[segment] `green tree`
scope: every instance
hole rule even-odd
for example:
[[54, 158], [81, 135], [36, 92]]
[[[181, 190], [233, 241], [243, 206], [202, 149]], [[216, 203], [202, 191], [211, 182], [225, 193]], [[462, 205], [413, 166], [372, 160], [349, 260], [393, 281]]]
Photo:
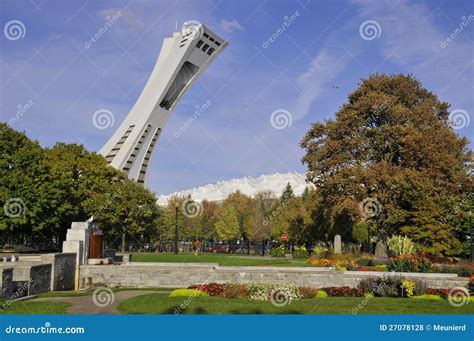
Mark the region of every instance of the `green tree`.
[[215, 227], [216, 233], [218, 238], [222, 240], [229, 240], [235, 239], [240, 237], [239, 223], [236, 212], [233, 206], [229, 204], [222, 206], [217, 215], [217, 219], [215, 223]]
[[294, 192], [290, 183], [288, 182], [285, 187], [280, 198], [281, 202], [288, 202], [293, 198], [295, 197]]
[[37, 237], [43, 241], [54, 242], [51, 237], [54, 230], [48, 229], [50, 220], [54, 221], [56, 213], [52, 210], [54, 206], [48, 200], [50, 195], [48, 170], [45, 153], [37, 141], [32, 141], [23, 133], [17, 132], [4, 123], [0, 123], [0, 198], [2, 206], [0, 213], [0, 229], [2, 237], [4, 243], [21, 244], [32, 241]]
[[126, 253], [126, 244], [127, 236], [134, 243], [139, 245], [143, 242], [141, 236], [153, 234], [155, 229], [155, 224], [160, 214], [159, 208], [156, 204], [156, 197], [150, 192], [138, 184], [126, 178], [122, 178], [111, 184], [109, 191], [89, 197], [85, 204], [88, 211], [93, 215], [94, 219], [109, 240], [111, 239], [116, 241], [120, 240], [121, 251]]
[[[455, 237], [449, 238], [442, 244], [425, 238], [436, 238], [435, 234], [441, 229], [447, 234], [459, 235], [455, 225], [456, 215], [441, 216], [445, 212], [451, 212], [473, 188], [472, 165], [472, 151], [468, 149], [468, 140], [457, 135], [450, 126], [448, 104], [441, 101], [411, 76], [399, 75], [372, 75], [359, 86], [335, 115], [335, 119], [313, 124], [301, 143], [306, 152], [303, 161], [308, 167], [307, 179], [316, 185], [325, 203], [324, 213], [328, 231], [338, 229], [334, 224], [351, 226], [363, 218], [376, 222], [378, 236], [384, 239], [391, 234], [399, 234], [403, 228], [414, 241], [426, 246], [426, 250], [436, 254], [448, 254], [459, 250], [460, 241]], [[359, 217], [355, 216], [355, 207], [362, 203], [368, 198], [379, 205], [376, 214], [368, 216], [364, 210], [359, 209]], [[422, 201], [429, 197], [437, 199], [430, 202], [431, 212], [422, 209]], [[433, 214], [444, 220], [442, 225], [429, 223], [434, 219]]]
[[[238, 190], [235, 192], [230, 194], [224, 201], [224, 205], [230, 205], [234, 207], [237, 217], [239, 224], [240, 235], [247, 241], [247, 246], [249, 246], [249, 233], [251, 226], [252, 217], [254, 210], [254, 202], [251, 197], [247, 196]], [[250, 248], [247, 248], [248, 253]]]

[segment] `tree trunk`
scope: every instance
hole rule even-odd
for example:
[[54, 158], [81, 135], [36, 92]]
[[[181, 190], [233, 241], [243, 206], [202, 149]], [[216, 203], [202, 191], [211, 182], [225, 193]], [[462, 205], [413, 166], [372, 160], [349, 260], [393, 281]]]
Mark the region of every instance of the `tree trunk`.
[[125, 225], [122, 225], [122, 233], [121, 248], [121, 252], [124, 253], [126, 252], [126, 232]]
[[262, 253], [261, 254], [263, 258], [265, 255], [265, 240], [262, 240]]

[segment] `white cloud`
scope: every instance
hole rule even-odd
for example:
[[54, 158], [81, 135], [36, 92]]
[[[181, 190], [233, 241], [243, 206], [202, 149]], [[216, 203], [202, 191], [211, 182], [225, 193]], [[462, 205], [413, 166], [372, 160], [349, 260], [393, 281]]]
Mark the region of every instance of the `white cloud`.
[[228, 20], [222, 19], [220, 25], [221, 28], [228, 33], [231, 33], [238, 30], [243, 31], [244, 31], [244, 29], [236, 19], [230, 20]]

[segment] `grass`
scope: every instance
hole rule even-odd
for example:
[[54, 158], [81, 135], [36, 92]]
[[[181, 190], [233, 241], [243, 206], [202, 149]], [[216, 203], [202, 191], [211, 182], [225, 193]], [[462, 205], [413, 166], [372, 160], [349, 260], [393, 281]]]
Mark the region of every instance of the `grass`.
[[194, 263], [218, 263], [219, 265], [234, 266], [299, 266], [297, 267], [306, 266], [311, 266], [304, 261], [306, 260], [282, 259], [268, 259], [266, 258], [258, 259], [258, 256], [253, 256], [249, 257], [244, 255], [229, 254], [223, 253], [208, 253], [200, 254], [197, 256], [192, 253], [181, 253], [177, 255], [173, 253], [132, 253], [132, 262], [176, 262], [183, 263], [187, 262]]
[[[70, 303], [64, 302], [38, 301], [39, 302], [31, 301], [16, 301], [9, 304], [5, 310], [0, 309], [0, 315], [3, 314], [66, 314], [66, 310], [70, 305]], [[0, 300], [0, 306], [4, 306], [6, 304], [6, 300]]]
[[360, 306], [358, 313], [363, 314], [474, 314], [474, 305], [470, 304], [456, 308], [451, 306], [447, 300], [425, 300], [394, 298], [374, 298], [366, 300], [367, 304], [361, 305], [365, 298], [343, 297], [336, 297], [305, 299], [298, 301], [294, 301], [284, 307], [277, 307], [268, 302], [258, 302], [243, 298], [235, 299], [228, 299], [220, 297], [171, 297], [161, 294], [149, 294], [131, 298], [122, 302], [118, 306], [118, 311], [127, 314], [173, 314], [178, 311], [183, 314], [352, 314], [353, 310]]

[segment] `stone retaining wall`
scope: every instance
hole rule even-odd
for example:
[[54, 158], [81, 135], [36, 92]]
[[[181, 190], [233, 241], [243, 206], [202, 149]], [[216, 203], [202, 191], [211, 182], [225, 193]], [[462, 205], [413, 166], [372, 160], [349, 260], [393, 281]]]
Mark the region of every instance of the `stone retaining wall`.
[[197, 283], [216, 282], [230, 282], [234, 283], [263, 282], [291, 283], [300, 286], [309, 286], [317, 288], [337, 286], [344, 286], [355, 287], [362, 278], [385, 276], [401, 276], [409, 278], [417, 278], [426, 281], [428, 286], [434, 288], [451, 288], [457, 286], [466, 286], [469, 278], [460, 278], [456, 274], [392, 273], [349, 271], [339, 271], [326, 268], [268, 267], [238, 266], [220, 266], [216, 264], [204, 263], [141, 263], [137, 262], [118, 265], [80, 265], [80, 288], [84, 289], [102, 286], [139, 288], [170, 287], [183, 288]]
[[13, 269], [11, 268], [0, 268], [0, 298], [5, 298], [7, 299], [11, 297], [13, 288]]

